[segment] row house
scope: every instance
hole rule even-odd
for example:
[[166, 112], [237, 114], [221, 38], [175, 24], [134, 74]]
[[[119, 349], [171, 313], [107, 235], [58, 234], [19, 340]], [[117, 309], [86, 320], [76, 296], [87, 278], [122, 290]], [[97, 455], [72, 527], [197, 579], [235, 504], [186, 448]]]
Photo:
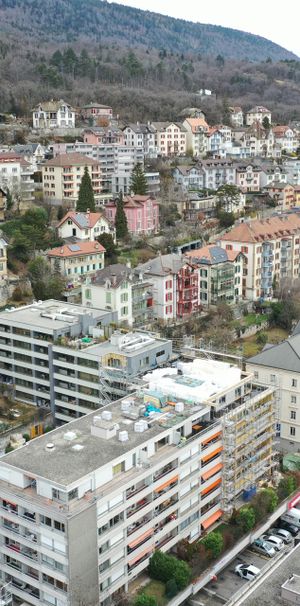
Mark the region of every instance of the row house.
[[251, 126], [252, 124], [256, 122], [260, 122], [261, 125], [266, 117], [271, 125], [272, 120], [272, 116], [270, 111], [266, 108], [263, 106], [255, 106], [246, 112], [245, 117], [247, 126]]
[[243, 126], [244, 118], [243, 111], [241, 107], [239, 106], [232, 106], [227, 109], [229, 109], [230, 121], [233, 128]]
[[150, 123], [144, 124], [138, 122], [135, 124], [131, 123], [126, 125], [123, 129], [124, 137], [124, 144], [129, 147], [133, 147], [135, 148], [142, 149], [145, 156], [153, 158], [157, 157], [159, 150], [156, 146], [155, 137], [155, 129]]
[[89, 209], [86, 213], [75, 211], [68, 211], [58, 224], [57, 229], [59, 238], [65, 240], [70, 238], [83, 241], [92, 241], [104, 233], [111, 234], [115, 242], [115, 229], [113, 224], [106, 217], [103, 212], [90, 212]]
[[138, 266], [137, 270], [146, 275], [153, 286], [153, 298], [154, 314], [157, 318], [167, 322], [173, 321], [175, 319], [189, 316], [190, 314], [199, 310], [199, 278], [197, 269], [192, 263], [185, 259], [181, 255], [173, 254], [161, 255], [144, 264]]
[[91, 120], [96, 123], [102, 120], [109, 122], [113, 119], [113, 112], [112, 107], [105, 105], [97, 103], [92, 103], [82, 106], [81, 110], [81, 114], [84, 120]]
[[296, 206], [296, 197], [295, 190], [294, 186], [288, 183], [279, 181], [274, 181], [267, 185], [264, 189], [275, 202], [277, 206], [281, 208], [281, 210], [286, 211]]
[[249, 192], [256, 192], [260, 191], [260, 180], [261, 166], [257, 165], [245, 163], [246, 164], [239, 164], [236, 168], [236, 184], [244, 193]]
[[151, 125], [155, 132], [155, 146], [158, 150], [158, 154], [165, 157], [172, 156], [183, 156], [186, 154], [187, 142], [187, 133], [182, 124], [173, 122], [152, 122]]
[[45, 163], [42, 168], [43, 193], [46, 200], [61, 202], [67, 201], [75, 206], [79, 193], [82, 178], [86, 167], [90, 176], [95, 197], [99, 197], [101, 193], [101, 170], [98, 162], [78, 153], [61, 154], [53, 158]]
[[227, 250], [213, 244], [185, 253], [185, 257], [195, 266], [198, 268], [199, 280], [199, 294], [200, 304], [204, 306], [216, 305], [220, 302], [225, 302], [229, 304], [238, 302], [242, 300], [242, 291], [244, 256], [239, 251]]
[[126, 265], [120, 263], [109, 266], [99, 271], [93, 276], [82, 286], [82, 303], [88, 307], [93, 307], [106, 309], [112, 311], [116, 316], [117, 323], [137, 326], [141, 326], [149, 324], [153, 318], [154, 311], [153, 290], [153, 285], [149, 276], [139, 269], [132, 270], [129, 263]]
[[75, 128], [75, 109], [63, 100], [56, 101], [52, 99], [51, 101], [41, 102], [33, 109], [33, 129], [47, 129], [64, 128], [71, 129]]
[[0, 153], [0, 187], [6, 192], [9, 190], [15, 200], [22, 201], [22, 203], [28, 206], [31, 204], [34, 199], [34, 189], [33, 170], [30, 164], [25, 160], [23, 156], [12, 151], [8, 152]]
[[194, 157], [202, 157], [206, 155], [208, 150], [208, 139], [207, 134], [209, 130], [209, 126], [206, 121], [204, 117], [191, 117], [184, 120], [183, 125], [186, 130], [187, 151], [191, 150]]
[[61, 246], [48, 250], [47, 255], [48, 260], [53, 270], [61, 273], [66, 282], [66, 289], [72, 289], [80, 285], [83, 279], [90, 275], [95, 274], [96, 271], [104, 267], [104, 257], [105, 249], [98, 241], [79, 241], [78, 242]]
[[124, 145], [124, 136], [123, 132], [120, 128], [110, 125], [108, 126], [101, 126], [86, 128], [83, 133], [83, 142], [87, 144], [96, 145], [107, 144], [111, 144]]
[[289, 154], [295, 152], [299, 145], [299, 139], [294, 130], [288, 126], [276, 126], [272, 128], [275, 144], [280, 148], [281, 152], [285, 152]]
[[273, 296], [274, 283], [281, 284], [287, 279], [291, 282], [299, 278], [300, 244], [300, 216], [296, 213], [271, 217], [267, 219], [242, 222], [220, 238], [219, 244], [227, 251], [242, 252], [245, 258], [245, 263], [243, 273], [243, 297], [253, 301], [261, 298], [265, 299]]
[[[127, 220], [128, 232], [136, 236], [157, 233], [159, 230], [159, 207], [158, 202], [149, 195], [142, 196], [140, 195], [134, 195], [130, 196], [125, 196], [123, 200], [123, 205]], [[105, 209], [106, 215], [111, 222], [114, 223], [117, 209], [117, 201], [112, 201], [106, 204]]]

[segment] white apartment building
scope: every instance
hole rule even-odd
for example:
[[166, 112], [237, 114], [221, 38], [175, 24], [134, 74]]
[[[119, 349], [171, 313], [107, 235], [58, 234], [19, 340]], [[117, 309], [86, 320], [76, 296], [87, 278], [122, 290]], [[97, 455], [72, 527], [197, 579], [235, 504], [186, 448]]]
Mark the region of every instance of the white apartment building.
[[106, 218], [102, 212], [90, 212], [84, 213], [76, 211], [68, 211], [64, 217], [62, 218], [57, 227], [59, 237], [63, 239], [74, 238], [85, 241], [87, 240], [92, 241], [104, 233], [108, 233], [111, 234], [115, 242], [115, 229], [113, 224]]
[[231, 124], [234, 128], [243, 126], [243, 120], [244, 118], [242, 108], [239, 106], [232, 106], [234, 107], [229, 107], [230, 117]]
[[256, 379], [277, 387], [279, 413], [277, 427], [277, 431], [281, 438], [280, 443], [283, 450], [292, 451], [290, 450], [298, 451], [300, 443], [300, 370], [299, 363], [300, 341], [300, 334], [295, 334], [279, 344], [273, 345], [265, 350], [247, 360], [247, 370], [254, 374]]
[[[114, 600], [120, 590], [127, 592], [137, 578], [147, 567], [152, 553], [157, 549], [168, 551], [182, 539], [194, 541], [222, 516], [223, 511], [231, 511], [237, 497], [263, 479], [267, 482], [274, 464], [273, 457], [274, 414], [272, 389], [253, 384], [252, 376], [228, 365], [211, 361], [196, 360], [193, 365], [181, 365], [180, 371], [168, 368], [149, 377], [149, 387], [138, 393], [103, 408], [35, 440], [0, 459], [0, 497], [1, 509], [0, 538], [1, 576], [3, 582], [11, 581], [13, 597], [32, 606], [62, 606], [73, 605], [102, 606]], [[148, 416], [149, 404], [153, 413]]]
[[139, 149], [142, 149], [145, 156], [155, 158], [158, 154], [158, 149], [155, 144], [155, 131], [153, 127], [151, 127], [150, 123], [144, 124], [137, 122], [136, 124], [132, 123], [126, 125], [123, 129], [124, 138], [124, 142], [127, 147], [135, 147]]
[[67, 201], [75, 206], [79, 193], [82, 178], [87, 167], [91, 180], [95, 198], [99, 197], [101, 193], [101, 171], [99, 162], [88, 157], [75, 152], [76, 153], [64, 154], [55, 157], [45, 163], [42, 167], [43, 190], [45, 198], [50, 201], [62, 203], [63, 201]]
[[275, 144], [280, 148], [281, 152], [284, 151], [290, 154], [296, 151], [299, 145], [299, 139], [295, 131], [291, 128], [287, 126], [276, 126], [272, 128]]
[[108, 266], [97, 272], [92, 280], [88, 280], [86, 284], [82, 286], [82, 303], [87, 306], [110, 310], [116, 313], [118, 323], [127, 323], [130, 327], [133, 323], [132, 302], [132, 288], [133, 272], [129, 266], [119, 263]]
[[280, 165], [273, 162], [272, 163], [267, 161], [268, 162], [264, 162], [260, 165], [261, 169], [259, 173], [259, 178], [260, 188], [262, 188], [270, 185], [273, 183], [282, 183], [287, 184], [287, 180], [288, 173], [285, 166]]
[[230, 160], [206, 159], [208, 160], [203, 160], [199, 163], [205, 175], [205, 188], [210, 189], [216, 190], [223, 185], [228, 184], [232, 184], [232, 185], [236, 183], [236, 168], [234, 163]]
[[155, 131], [155, 146], [158, 151], [158, 155], [165, 156], [170, 156], [185, 155], [187, 147], [187, 135], [186, 130], [181, 123], [167, 122], [152, 122], [150, 126]]
[[109, 193], [117, 194], [121, 190], [125, 193], [130, 193], [130, 177], [134, 167], [138, 162], [144, 167], [144, 152], [142, 147], [136, 147], [117, 143], [105, 144], [96, 144], [80, 142], [61, 144], [53, 144], [53, 152], [55, 156], [58, 154], [72, 154], [77, 153], [88, 157], [98, 163], [100, 171], [99, 180], [100, 178], [100, 189], [102, 194]]
[[274, 279], [278, 285], [287, 279], [292, 280], [299, 278], [300, 249], [300, 217], [297, 213], [271, 217], [267, 219], [242, 222], [221, 237], [219, 243], [227, 251], [238, 251], [243, 253], [246, 258], [243, 275], [243, 295], [246, 299], [255, 300], [261, 297], [265, 299], [272, 298]]
[[69, 104], [62, 100], [56, 101], [52, 99], [51, 101], [39, 103], [33, 110], [33, 128], [36, 129], [75, 128], [75, 111]]
[[15, 200], [21, 200], [26, 204], [30, 204], [34, 198], [33, 192], [34, 192], [33, 170], [29, 163], [25, 160], [23, 156], [14, 152], [4, 152], [0, 154], [0, 185], [5, 191], [9, 190]]
[[205, 188], [206, 180], [206, 176], [205, 172], [201, 166], [197, 164], [193, 166], [188, 166], [180, 165], [176, 167], [173, 171], [173, 176], [176, 182], [186, 191], [200, 190]]
[[272, 118], [271, 112], [266, 108], [262, 106], [256, 106], [247, 111], [245, 115], [246, 119], [246, 125], [249, 126], [258, 121], [261, 125], [264, 119], [264, 118], [268, 118], [270, 124], [271, 124]]
[[182, 268], [183, 262], [179, 255], [174, 254], [160, 255], [146, 263], [138, 265], [137, 270], [143, 273], [151, 282], [153, 286], [153, 298], [154, 316], [166, 322], [174, 321], [177, 316], [177, 273]]

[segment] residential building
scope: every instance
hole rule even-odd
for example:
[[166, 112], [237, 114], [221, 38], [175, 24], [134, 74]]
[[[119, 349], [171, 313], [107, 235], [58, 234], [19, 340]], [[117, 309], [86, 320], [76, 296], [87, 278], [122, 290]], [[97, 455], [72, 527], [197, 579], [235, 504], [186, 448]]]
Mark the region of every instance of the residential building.
[[274, 181], [264, 188], [264, 189], [269, 195], [276, 203], [276, 204], [281, 210], [286, 211], [291, 209], [296, 206], [296, 202], [295, 187], [288, 183], [280, 181]]
[[6, 199], [7, 195], [5, 190], [0, 187], [0, 222], [4, 221], [5, 219], [6, 201]]
[[108, 122], [112, 119], [113, 115], [113, 111], [111, 107], [106, 105], [91, 102], [92, 103], [82, 106], [81, 111], [82, 117], [87, 120], [93, 119], [92, 120], [97, 123], [98, 120], [107, 120]]
[[[127, 196], [123, 197], [123, 205], [127, 220], [128, 230], [131, 234], [138, 235], [155, 233], [159, 231], [159, 207], [158, 202], [149, 195], [142, 196], [138, 195]], [[112, 201], [105, 205], [105, 211], [108, 218], [111, 222], [114, 222], [117, 208], [117, 201]]]
[[184, 201], [183, 209], [182, 212], [185, 221], [194, 222], [197, 226], [202, 217], [207, 218], [215, 215], [216, 211], [217, 200], [216, 196], [210, 196], [196, 197], [190, 194], [190, 198]]
[[57, 227], [58, 231], [58, 236], [63, 239], [75, 238], [79, 240], [84, 240], [92, 241], [104, 233], [108, 233], [111, 234], [115, 242], [115, 229], [113, 224], [106, 217], [103, 212], [89, 212], [84, 213], [76, 211], [68, 211], [64, 217], [62, 218]]
[[265, 161], [260, 164], [261, 171], [260, 169], [259, 177], [260, 189], [270, 185], [274, 182], [287, 183], [287, 179], [288, 173], [284, 165], [277, 164], [275, 161]]
[[[72, 153], [76, 152], [89, 157], [98, 162], [100, 169], [100, 176], [101, 194], [105, 194], [110, 193], [117, 194], [121, 191], [124, 193], [130, 193], [130, 179], [133, 168], [138, 163], [144, 165], [144, 153], [142, 149], [118, 144], [119, 143], [105, 144], [99, 144], [85, 143], [76, 141], [75, 143], [67, 144], [53, 144], [53, 149], [54, 155], [65, 153]], [[103, 200], [103, 195], [99, 195], [99, 201]]]
[[220, 130], [216, 127], [210, 127], [210, 128], [207, 134], [207, 151], [211, 153], [213, 155], [217, 155], [221, 154], [221, 149], [223, 145], [223, 136]]
[[200, 190], [205, 188], [205, 173], [202, 167], [198, 164], [196, 165], [188, 166], [180, 165], [173, 169], [173, 176], [176, 182], [181, 186], [183, 190], [188, 191], [195, 191]]
[[287, 279], [291, 281], [299, 278], [300, 228], [300, 216], [296, 213], [275, 216], [262, 220], [254, 220], [242, 222], [220, 238], [219, 243], [226, 251], [239, 251], [245, 255], [245, 264], [243, 272], [243, 297], [250, 300], [263, 299], [272, 297], [274, 281], [278, 285]]
[[158, 149], [155, 143], [155, 130], [150, 123], [144, 124], [137, 122], [136, 124], [132, 123], [128, 124], [123, 128], [124, 138], [124, 142], [126, 146], [131, 147], [142, 149], [145, 156], [155, 158], [158, 154]]
[[71, 128], [75, 128], [75, 111], [69, 104], [62, 100], [57, 101], [53, 100], [39, 103], [33, 110], [33, 128], [38, 129]]
[[[56, 419], [55, 403], [63, 401], [69, 404], [69, 408], [80, 414], [85, 414], [93, 408], [98, 407], [102, 403], [101, 388], [95, 385], [95, 377], [89, 373], [85, 352], [80, 351], [93, 343], [93, 332], [97, 337], [104, 334], [103, 329], [115, 320], [115, 314], [107, 310], [93, 308], [89, 309], [82, 306], [49, 300], [1, 312], [0, 321], [0, 381], [13, 399], [40, 407], [48, 408]], [[72, 370], [68, 364], [63, 372], [54, 369], [55, 348], [68, 343], [70, 359], [73, 357], [76, 368]], [[79, 384], [80, 399], [75, 407], [73, 388], [74, 378], [78, 378]], [[73, 379], [68, 383], [64, 383], [67, 374]], [[63, 420], [57, 417], [58, 421]]]
[[215, 305], [222, 301], [228, 303], [236, 303], [242, 300], [242, 290], [243, 276], [244, 258], [243, 254], [237, 251], [223, 249], [219, 246], [213, 245], [207, 245], [207, 246], [185, 253], [185, 257], [198, 268], [199, 278], [199, 294], [200, 304], [204, 306]]
[[102, 606], [117, 599], [121, 592], [131, 592], [138, 576], [148, 568], [150, 555], [156, 550], [169, 551], [181, 540], [194, 541], [234, 506], [236, 499], [261, 480], [268, 481], [274, 466], [273, 453], [273, 435], [274, 417], [273, 390], [256, 384], [251, 374], [245, 374], [230, 365], [209, 360], [196, 360], [193, 364], [181, 365], [180, 370], [167, 368], [149, 377], [149, 386], [135, 394], [105, 407], [35, 440], [1, 458], [0, 468], [1, 522], [1, 575], [3, 582], [11, 581], [12, 597], [32, 606], [51, 604], [79, 606], [83, 603]]
[[204, 117], [193, 118], [191, 117], [184, 120], [183, 125], [186, 130], [186, 140], [187, 150], [192, 152], [193, 156], [197, 157], [201, 157], [206, 155], [208, 148], [208, 144], [207, 133], [209, 130], [209, 126], [206, 121]]
[[300, 185], [300, 160], [297, 159], [299, 158], [286, 158], [288, 159], [284, 159], [283, 165], [284, 169], [287, 173], [287, 181], [295, 186]]
[[63, 154], [55, 157], [45, 163], [42, 168], [43, 191], [46, 200], [62, 203], [66, 201], [75, 206], [79, 193], [82, 178], [87, 167], [90, 176], [95, 197], [97, 198], [101, 192], [101, 170], [98, 161], [97, 161], [75, 152], [76, 153]]
[[26, 202], [29, 206], [34, 198], [33, 194], [34, 190], [33, 170], [29, 163], [20, 155], [13, 152], [4, 152], [0, 154], [0, 187], [5, 191], [9, 190], [13, 198], [19, 202], [22, 201], [26, 204]]
[[31, 169], [34, 172], [41, 170], [41, 165], [44, 161], [46, 156], [46, 147], [38, 143], [28, 143], [30, 144], [15, 145], [13, 149], [14, 152], [25, 159], [25, 161], [29, 163]]
[[240, 164], [236, 166], [235, 170], [236, 174], [236, 184], [244, 193], [249, 192], [256, 192], [260, 191], [261, 187], [260, 181], [261, 167], [259, 164], [253, 164], [246, 162]]
[[299, 364], [300, 344], [300, 334], [295, 334], [278, 344], [269, 346], [261, 352], [247, 360], [246, 368], [254, 375], [256, 379], [277, 387], [277, 392], [279, 413], [277, 430], [281, 439], [281, 447], [285, 450], [292, 451], [290, 450], [298, 451], [300, 444], [300, 397], [299, 393], [300, 379], [300, 368]]
[[152, 122], [150, 126], [152, 127], [155, 133], [155, 146], [158, 151], [158, 155], [167, 157], [172, 156], [183, 156], [186, 154], [187, 144], [187, 133], [182, 124], [171, 122]]
[[276, 126], [272, 128], [274, 139], [274, 143], [280, 147], [281, 152], [283, 151], [289, 154], [295, 152], [299, 145], [299, 140], [294, 130], [288, 126]]
[[157, 170], [157, 172], [151, 172], [146, 169], [144, 173], [147, 183], [147, 191], [146, 193], [154, 197], [155, 198], [159, 196], [160, 194], [160, 174]]
[[132, 268], [120, 263], [116, 263], [108, 266], [99, 271], [82, 286], [82, 303], [88, 307], [92, 307], [107, 309], [115, 312], [118, 323], [124, 323], [130, 326], [133, 324], [132, 301], [132, 289], [133, 273]]
[[200, 165], [205, 174], [205, 188], [210, 189], [216, 190], [223, 185], [228, 184], [236, 184], [236, 165], [232, 160], [228, 159], [208, 159], [206, 160], [201, 160]]
[[264, 118], [267, 118], [269, 120], [269, 124], [271, 124], [272, 120], [272, 116], [270, 111], [266, 108], [262, 106], [255, 106], [246, 112], [245, 116], [246, 118], [246, 125], [251, 127], [253, 123], [258, 122], [263, 123]]
[[47, 257], [53, 270], [58, 270], [66, 280], [66, 284], [67, 288], [72, 288], [81, 284], [82, 280], [104, 267], [104, 257], [105, 249], [98, 241], [79, 241], [74, 244], [68, 244], [51, 249], [47, 251]]
[[83, 135], [83, 142], [87, 144], [94, 145], [113, 144], [124, 145], [124, 136], [122, 131], [120, 128], [111, 125], [107, 126], [90, 127], [84, 130]]
[[243, 126], [244, 117], [243, 114], [242, 108], [239, 106], [232, 106], [234, 107], [229, 107], [230, 118], [231, 124], [234, 128]]
[[154, 316], [165, 321], [171, 321], [175, 318], [181, 318], [191, 314], [199, 310], [199, 285], [198, 274], [194, 265], [180, 255], [174, 254], [161, 255], [145, 263], [138, 266], [137, 270], [142, 272], [152, 284]]

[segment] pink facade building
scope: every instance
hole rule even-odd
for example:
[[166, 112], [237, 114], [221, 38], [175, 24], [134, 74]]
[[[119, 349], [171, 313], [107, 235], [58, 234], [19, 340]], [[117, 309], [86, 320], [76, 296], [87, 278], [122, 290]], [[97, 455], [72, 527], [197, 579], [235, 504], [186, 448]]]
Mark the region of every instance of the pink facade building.
[[[128, 230], [131, 234], [137, 235], [155, 233], [159, 231], [159, 206], [157, 201], [148, 195], [140, 196], [142, 195], [124, 196], [124, 210], [127, 218]], [[115, 219], [117, 204], [115, 200], [105, 206], [106, 217], [113, 223]]]
[[82, 115], [85, 119], [94, 118], [92, 119], [103, 118], [109, 120], [111, 120], [113, 116], [113, 111], [111, 107], [106, 105], [95, 103], [89, 103], [81, 108]]
[[85, 129], [83, 135], [84, 143], [93, 145], [106, 144], [113, 144], [124, 145], [124, 135], [123, 131], [118, 128], [109, 126], [100, 126], [98, 127], [93, 127]]

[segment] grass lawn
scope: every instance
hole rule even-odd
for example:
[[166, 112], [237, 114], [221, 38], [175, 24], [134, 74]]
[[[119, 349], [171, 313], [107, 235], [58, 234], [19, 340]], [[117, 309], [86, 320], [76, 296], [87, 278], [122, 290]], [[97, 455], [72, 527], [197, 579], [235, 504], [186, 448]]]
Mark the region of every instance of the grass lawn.
[[[263, 344], [257, 344], [256, 340], [259, 333], [246, 339], [241, 342], [239, 342], [243, 347], [244, 356], [247, 358], [255, 355], [260, 352], [263, 348]], [[262, 331], [267, 334], [268, 340], [267, 342], [276, 344], [288, 337], [288, 331], [280, 328], [272, 328]]]
[[157, 602], [157, 606], [164, 606], [168, 603], [168, 599], [165, 595], [165, 587], [164, 583], [161, 582], [153, 579], [148, 584], [143, 587], [142, 591], [144, 592], [148, 595], [154, 596], [155, 597]]
[[242, 323], [247, 326], [258, 325], [268, 320], [268, 316], [261, 314], [250, 313], [243, 317], [243, 319]]

